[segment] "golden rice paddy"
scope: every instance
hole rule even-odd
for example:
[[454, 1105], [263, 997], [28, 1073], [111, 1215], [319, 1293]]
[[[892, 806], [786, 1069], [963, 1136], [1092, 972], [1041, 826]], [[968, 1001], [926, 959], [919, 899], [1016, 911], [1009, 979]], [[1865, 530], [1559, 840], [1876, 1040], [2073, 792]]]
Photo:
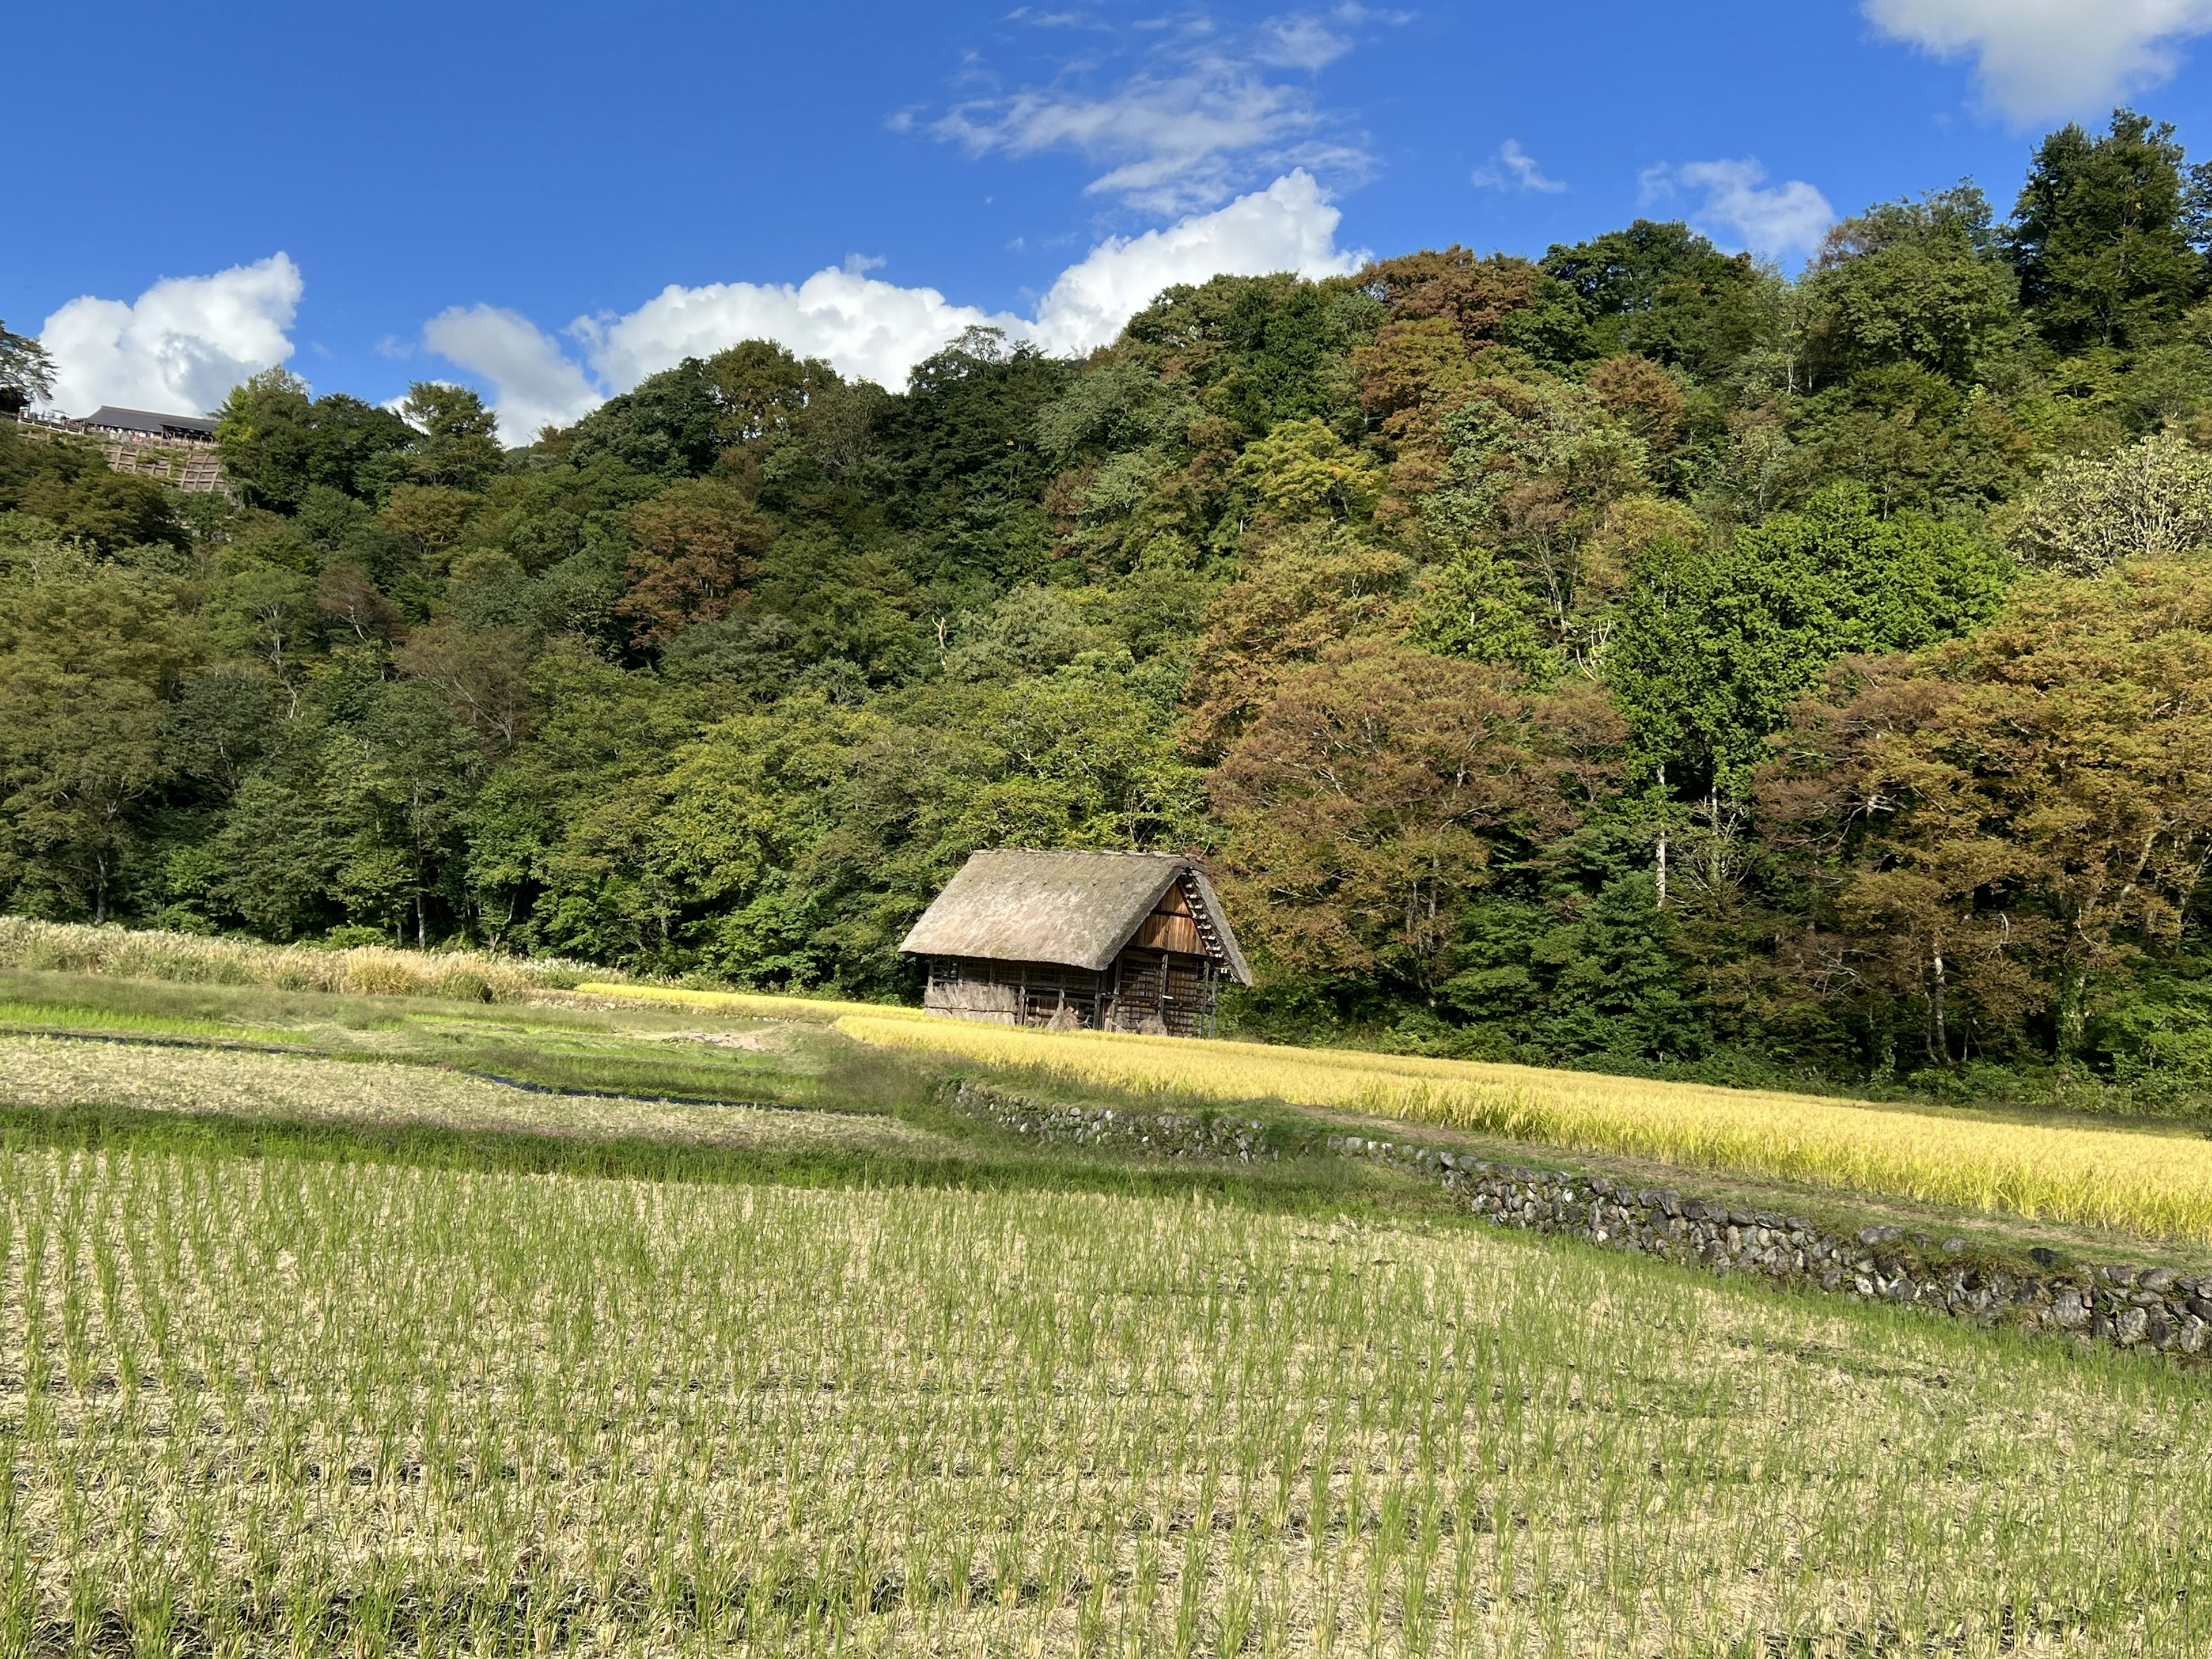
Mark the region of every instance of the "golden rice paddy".
[[944, 1019], [852, 1013], [837, 1026], [859, 1041], [1024, 1068], [1068, 1085], [1150, 1091], [1219, 1103], [1269, 1100], [1348, 1109], [1565, 1148], [1605, 1152], [1976, 1210], [2059, 1220], [2150, 1237], [2212, 1243], [2212, 1140], [2190, 1130], [2013, 1121], [1961, 1110], [1880, 1106], [1840, 1100], [1508, 1066], [1212, 1041], [1092, 1033], [1055, 1033]]

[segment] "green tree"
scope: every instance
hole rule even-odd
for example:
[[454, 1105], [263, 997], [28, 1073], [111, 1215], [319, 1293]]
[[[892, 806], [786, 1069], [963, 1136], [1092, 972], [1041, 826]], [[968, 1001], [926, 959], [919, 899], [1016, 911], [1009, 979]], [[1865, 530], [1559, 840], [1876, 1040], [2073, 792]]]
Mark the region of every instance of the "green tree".
[[198, 653], [199, 642], [179, 616], [173, 590], [137, 571], [93, 563], [56, 547], [34, 563], [27, 560], [0, 583], [0, 883], [19, 908], [106, 921], [128, 860], [143, 838], [145, 811], [169, 775], [162, 742], [161, 698]]
[[1625, 230], [1608, 233], [1578, 245], [1552, 246], [1541, 262], [1541, 270], [1571, 290], [1581, 306], [1586, 334], [1582, 354], [1599, 359], [1632, 352], [1705, 378], [1717, 378], [1768, 336], [1778, 320], [1774, 299], [1747, 255], [1727, 256], [1682, 222], [1638, 220]]
[[94, 445], [71, 437], [19, 435], [13, 421], [0, 422], [0, 514], [19, 512], [45, 521], [67, 537], [79, 538], [106, 554], [155, 544], [183, 550], [191, 539], [167, 490], [151, 479], [116, 474]]
[[1838, 378], [1897, 361], [1914, 363], [1954, 381], [1967, 382], [1991, 348], [2008, 343], [2019, 324], [2017, 277], [2000, 256], [1989, 204], [1969, 183], [1911, 202], [1885, 203], [1832, 228], [1802, 289], [1814, 374], [1820, 378]]
[[231, 392], [221, 410], [216, 440], [227, 474], [246, 505], [289, 513], [297, 511], [317, 486], [351, 497], [379, 495], [392, 482], [392, 469], [417, 441], [414, 430], [393, 412], [339, 392], [315, 399], [305, 382], [279, 366], [260, 373]]
[[464, 908], [466, 818], [481, 778], [481, 750], [473, 732], [451, 717], [444, 696], [429, 685], [405, 681], [377, 685], [367, 698], [361, 720], [334, 737], [325, 752], [325, 766], [336, 833], [344, 839], [334, 887], [355, 920], [403, 932], [410, 922], [416, 945], [428, 947], [433, 905], [457, 914]]
[[50, 356], [38, 339], [13, 333], [0, 321], [0, 415], [17, 416], [32, 403], [52, 395], [52, 368]]
[[2115, 112], [2107, 131], [2094, 137], [2077, 123], [2049, 135], [2039, 147], [2014, 213], [2007, 243], [2028, 313], [2047, 338], [2063, 349], [2139, 346], [2161, 325], [2176, 319], [2203, 288], [2203, 262], [2191, 242], [2185, 212], [2185, 155], [2171, 125], [2123, 108]]
[[413, 382], [399, 412], [418, 434], [408, 462], [409, 474], [419, 483], [469, 491], [479, 490], [504, 465], [496, 432], [496, 417], [474, 390], [447, 382]]
[[1635, 736], [1643, 782], [1664, 771], [1668, 787], [1686, 795], [1739, 793], [1792, 702], [1840, 655], [1910, 650], [1966, 631], [1994, 614], [2007, 591], [2009, 562], [1986, 543], [1958, 526], [1909, 514], [1881, 519], [1863, 488], [1846, 483], [1823, 490], [1806, 513], [1778, 514], [1712, 548], [1662, 542], [1643, 555], [1637, 581], [1623, 601], [1607, 663], [1607, 682]]
[[2212, 459], [2174, 434], [2160, 434], [2106, 456], [2067, 458], [2055, 464], [2011, 517], [2008, 540], [2024, 563], [2070, 575], [2092, 575], [2130, 558], [2163, 556], [2212, 544]]
[[335, 909], [331, 892], [344, 858], [327, 805], [318, 794], [270, 775], [257, 774], [242, 781], [210, 845], [221, 874], [213, 889], [223, 904], [261, 936], [281, 942], [311, 934], [327, 923]]
[[1438, 654], [1508, 666], [1540, 681], [1558, 667], [1557, 655], [1546, 646], [1519, 581], [1486, 550], [1470, 547], [1424, 569], [1418, 580], [1407, 629], [1408, 641]]

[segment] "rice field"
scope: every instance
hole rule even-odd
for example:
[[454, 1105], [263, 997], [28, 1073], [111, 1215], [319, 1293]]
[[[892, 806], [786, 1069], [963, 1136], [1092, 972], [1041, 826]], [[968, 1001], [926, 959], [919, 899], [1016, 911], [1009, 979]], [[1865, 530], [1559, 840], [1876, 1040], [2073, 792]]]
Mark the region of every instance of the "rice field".
[[416, 1128], [495, 1134], [551, 1136], [583, 1140], [623, 1139], [749, 1150], [867, 1150], [884, 1153], [934, 1154], [942, 1145], [937, 1137], [887, 1115], [541, 1092], [435, 1068], [206, 1048], [131, 1046], [39, 1036], [0, 1036], [0, 1104], [50, 1109], [93, 1105], [185, 1115], [218, 1115], [276, 1123]]
[[0, 1151], [0, 1650], [295, 1655], [318, 1652], [1538, 1656], [2200, 1654], [2212, 1648], [2212, 1410], [2199, 1383], [2169, 1369], [1714, 1285], [1665, 1267], [1447, 1227], [1338, 1225], [1180, 1200], [1029, 1193], [696, 1187], [173, 1155]]
[[2212, 1243], [2212, 1141], [2192, 1129], [2016, 1121], [1960, 1109], [1908, 1108], [1517, 1066], [1189, 1039], [1033, 1030], [951, 1020], [846, 1015], [837, 1028], [860, 1042], [1024, 1069], [1060, 1086], [1099, 1086], [1223, 1103], [1273, 1099], [1362, 1112], [1559, 1147], [1613, 1153], [1975, 1210], [2073, 1223], [2144, 1237]]

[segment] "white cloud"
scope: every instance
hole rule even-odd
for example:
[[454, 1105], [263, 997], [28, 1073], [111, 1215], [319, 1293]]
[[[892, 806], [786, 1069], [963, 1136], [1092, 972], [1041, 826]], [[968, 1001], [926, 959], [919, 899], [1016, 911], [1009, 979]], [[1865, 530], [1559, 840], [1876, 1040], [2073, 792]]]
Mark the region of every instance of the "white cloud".
[[1864, 15], [1881, 32], [1945, 59], [1972, 56], [1984, 103], [2016, 125], [2051, 118], [2099, 111], [2136, 91], [2165, 82], [2177, 68], [2181, 41], [2212, 32], [2212, 0], [1864, 0]]
[[1678, 186], [1704, 191], [1703, 204], [1690, 215], [1693, 222], [1736, 240], [1752, 251], [1770, 255], [1813, 247], [1837, 216], [1819, 189], [1800, 179], [1762, 189], [1767, 171], [1754, 159], [1700, 161], [1647, 169], [1641, 176], [1644, 201], [1648, 204], [1671, 198]]
[[1271, 66], [1316, 71], [1352, 51], [1353, 43], [1349, 37], [1329, 27], [1328, 21], [1309, 15], [1293, 15], [1269, 19], [1261, 26], [1255, 55], [1259, 62]]
[[1296, 171], [1221, 208], [1133, 238], [1109, 238], [1060, 275], [1028, 319], [953, 303], [935, 289], [900, 287], [865, 274], [872, 262], [854, 258], [793, 285], [738, 283], [667, 288], [631, 313], [578, 319], [568, 331], [582, 347], [597, 382], [550, 337], [518, 313], [486, 306], [450, 308], [424, 325], [424, 346], [489, 380], [508, 442], [526, 441], [545, 421], [572, 422], [611, 392], [622, 392], [687, 356], [703, 356], [750, 337], [773, 338], [801, 356], [823, 356], [846, 375], [902, 386], [911, 367], [975, 325], [997, 327], [1057, 354], [1079, 355], [1111, 340], [1133, 314], [1167, 287], [1217, 276], [1294, 271], [1311, 278], [1352, 271], [1369, 256], [1335, 246], [1340, 215], [1310, 174]]
[[568, 425], [597, 405], [602, 398], [583, 372], [528, 319], [514, 311], [481, 305], [450, 307], [423, 325], [423, 346], [491, 383], [502, 441], [511, 446], [530, 444], [545, 425]]
[[1563, 182], [1547, 177], [1535, 160], [1524, 152], [1517, 141], [1508, 138], [1488, 161], [1473, 173], [1471, 181], [1478, 186], [1551, 193], [1563, 192], [1567, 187]]
[[[1360, 143], [1329, 134], [1342, 125], [1319, 105], [1310, 87], [1270, 77], [1269, 70], [1313, 74], [1353, 49], [1349, 27], [1403, 19], [1346, 4], [1326, 15], [1295, 13], [1272, 17], [1244, 33], [1224, 34], [1202, 17], [1159, 34], [1137, 71], [1102, 92], [1082, 85], [1096, 65], [1076, 64], [1055, 84], [969, 98], [927, 126], [929, 132], [977, 157], [994, 154], [1017, 159], [1064, 149], [1107, 168], [1085, 187], [1152, 213], [1180, 213], [1223, 202], [1244, 181], [1301, 167], [1346, 180], [1364, 176], [1371, 161]], [[902, 131], [913, 124], [910, 112], [893, 119]]]
[[1313, 278], [1356, 270], [1369, 256], [1334, 246], [1340, 211], [1329, 204], [1312, 175], [1299, 170], [1276, 180], [1266, 190], [1241, 197], [1223, 209], [1133, 238], [1110, 238], [1059, 276], [1040, 302], [1029, 332], [1046, 349], [1060, 354], [1081, 354], [1110, 341], [1132, 315], [1167, 287], [1223, 274], [1253, 276], [1287, 270]]
[[288, 333], [303, 290], [301, 273], [281, 251], [267, 258], [210, 276], [161, 279], [131, 303], [86, 295], [70, 301], [46, 319], [39, 337], [55, 363], [52, 405], [81, 416], [104, 404], [174, 413], [211, 411], [239, 380], [291, 357], [294, 348]]
[[618, 392], [689, 356], [704, 356], [745, 338], [776, 339], [800, 356], [824, 357], [843, 374], [901, 386], [910, 367], [973, 325], [1020, 328], [1019, 319], [953, 304], [935, 289], [902, 287], [865, 275], [862, 261], [819, 270], [799, 284], [716, 283], [692, 289], [672, 284], [627, 316], [580, 319], [569, 331], [584, 344], [593, 367]]

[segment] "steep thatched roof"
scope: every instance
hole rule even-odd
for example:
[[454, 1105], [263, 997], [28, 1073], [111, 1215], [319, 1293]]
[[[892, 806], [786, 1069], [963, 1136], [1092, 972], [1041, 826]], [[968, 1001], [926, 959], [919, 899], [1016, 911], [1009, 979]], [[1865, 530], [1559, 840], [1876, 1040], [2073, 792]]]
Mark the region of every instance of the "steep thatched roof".
[[1217, 960], [1231, 977], [1249, 985], [1250, 974], [1212, 885], [1192, 860], [1173, 855], [1125, 853], [988, 850], [974, 853], [902, 942], [902, 949], [915, 954], [1060, 964], [1098, 971], [1107, 969], [1161, 900], [1187, 872], [1219, 949]]

